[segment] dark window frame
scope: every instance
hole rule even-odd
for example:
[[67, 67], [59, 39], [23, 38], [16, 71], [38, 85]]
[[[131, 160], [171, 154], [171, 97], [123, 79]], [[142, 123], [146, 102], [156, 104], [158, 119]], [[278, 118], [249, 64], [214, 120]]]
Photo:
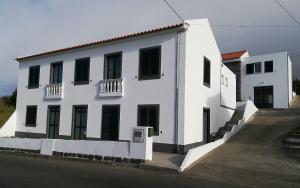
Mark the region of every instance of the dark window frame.
[[[161, 65], [162, 49], [161, 45], [157, 46], [156, 46], [144, 48], [139, 49], [139, 62], [138, 75], [138, 79], [139, 81], [148, 80], [160, 79], [161, 77]], [[152, 50], [154, 49], [159, 49], [159, 53], [158, 57], [159, 59], [158, 72], [160, 73], [153, 75], [143, 75], [142, 73], [141, 58], [141, 54], [143, 51]]]
[[[246, 64], [246, 74], [249, 75], [256, 73], [255, 72], [254, 64], [252, 63], [248, 63], [250, 64]], [[251, 71], [248, 69], [248, 67], [249, 69], [251, 65]]]
[[[35, 89], [39, 88], [40, 78], [40, 65], [34, 65], [36, 66], [31, 66], [29, 67], [28, 78], [28, 84], [27, 88], [30, 89]], [[35, 84], [35, 85], [31, 83], [31, 70], [32, 72], [34, 68], [35, 69], [38, 68], [38, 75], [36, 79], [37, 79], [37, 84]]]
[[[274, 72], [274, 64], [273, 60], [269, 60], [271, 61], [265, 61], [264, 64], [264, 72], [266, 73], [270, 73]], [[271, 64], [267, 66], [268, 63], [272, 63]], [[272, 65], [271, 68], [268, 66]]]
[[[204, 57], [203, 64], [203, 85], [210, 88], [211, 78], [211, 61], [206, 57]], [[208, 67], [207, 66], [208, 64]], [[208, 69], [208, 72], [207, 70]]]
[[114, 78], [117, 79], [121, 79], [122, 77], [122, 71], [123, 57], [123, 53], [122, 51], [118, 51], [120, 52], [116, 52], [107, 54], [104, 55], [104, 65], [103, 74], [103, 78], [104, 80], [108, 80], [107, 69], [108, 68], [107, 65], [107, 59], [109, 56], [113, 56], [120, 55], [121, 61], [121, 67], [120, 78]]
[[59, 134], [60, 125], [61, 117], [61, 106], [59, 105], [48, 105], [47, 116], [47, 127], [46, 134], [47, 138], [50, 138], [50, 134], [49, 136], [50, 133], [49, 128], [50, 130], [50, 126], [52, 127], [53, 125], [50, 125], [50, 120], [51, 122], [50, 118], [51, 108], [59, 108], [59, 117], [58, 128], [57, 126], [58, 130], [58, 138], [51, 138], [53, 139], [58, 139], [60, 135]]
[[[61, 84], [63, 81], [63, 61], [57, 61], [59, 62], [54, 62], [50, 64], [50, 73], [49, 84]], [[61, 69], [61, 82], [59, 83], [54, 83], [53, 67], [54, 66], [59, 64], [61, 64], [62, 68]]]
[[[146, 127], [141, 125], [141, 116], [139, 115], [140, 109], [150, 107], [150, 108], [152, 107], [157, 108], [157, 117], [156, 122], [157, 126], [156, 131], [154, 130], [154, 134], [155, 136], [159, 136], [160, 130], [160, 104], [141, 104], [137, 106], [137, 126], [140, 127]], [[152, 128], [154, 129], [154, 127]]]
[[[26, 114], [25, 119], [26, 117], [25, 122], [25, 127], [36, 127], [37, 125], [37, 118], [38, 106], [36, 105], [27, 105], [26, 108]], [[28, 115], [29, 117], [28, 111], [29, 113], [29, 108], [35, 108], [34, 123], [28, 122], [29, 121], [28, 117], [29, 119]]]
[[[86, 108], [86, 125], [85, 130], [87, 134], [88, 120], [88, 105], [73, 105], [72, 108], [73, 108], [72, 111], [72, 121], [71, 138], [74, 140], [86, 140], [87, 136], [86, 134], [84, 138], [85, 139], [75, 139], [75, 133], [77, 125], [75, 128], [75, 117], [76, 119], [75, 115], [76, 111], [75, 113], [75, 108]], [[83, 126], [79, 126], [80, 132], [83, 130], [80, 130], [85, 128]]]
[[[85, 85], [89, 84], [90, 80], [90, 57], [86, 57], [84, 58], [80, 58], [75, 60], [74, 79], [74, 85]], [[88, 79], [86, 80], [78, 80], [77, 71], [78, 67], [77, 67], [78, 65], [76, 64], [80, 61], [86, 61], [84, 60], [88, 60], [88, 73], [87, 71], [88, 76], [87, 74]]]
[[[261, 62], [258, 62], [254, 63], [254, 73], [257, 74], [261, 74], [262, 72], [262, 63]], [[258, 64], [260, 68], [258, 72], [257, 68], [257, 66]]]

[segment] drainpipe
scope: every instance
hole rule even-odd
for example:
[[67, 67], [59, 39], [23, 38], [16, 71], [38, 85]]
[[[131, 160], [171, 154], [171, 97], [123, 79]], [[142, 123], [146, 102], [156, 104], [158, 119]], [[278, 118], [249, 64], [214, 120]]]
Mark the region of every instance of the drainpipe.
[[178, 136], [179, 132], [178, 128], [179, 116], [179, 86], [180, 76], [179, 78], [180, 71], [179, 67], [180, 59], [180, 50], [181, 50], [180, 46], [181, 38], [181, 34], [187, 30], [188, 25], [185, 22], [184, 25], [184, 29], [180, 31], [177, 31], [176, 35], [176, 39], [175, 60], [176, 67], [175, 68], [176, 73], [175, 80], [176, 84], [175, 95], [175, 132], [174, 138], [176, 147], [174, 152], [177, 153], [179, 152], [179, 140]]

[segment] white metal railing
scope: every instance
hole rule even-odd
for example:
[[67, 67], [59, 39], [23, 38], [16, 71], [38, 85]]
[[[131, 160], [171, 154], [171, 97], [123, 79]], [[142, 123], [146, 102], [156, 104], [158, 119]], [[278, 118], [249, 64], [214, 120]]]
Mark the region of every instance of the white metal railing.
[[62, 98], [63, 92], [63, 84], [50, 84], [46, 86], [46, 98]]
[[123, 94], [123, 79], [110, 79], [106, 80], [101, 80], [100, 83], [100, 91], [99, 96], [122, 96]]

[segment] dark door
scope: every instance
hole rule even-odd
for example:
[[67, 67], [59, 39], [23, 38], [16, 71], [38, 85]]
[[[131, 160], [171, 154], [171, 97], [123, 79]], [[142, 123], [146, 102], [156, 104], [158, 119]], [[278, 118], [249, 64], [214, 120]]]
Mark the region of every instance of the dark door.
[[254, 90], [254, 104], [259, 108], [273, 108], [273, 86], [262, 86], [260, 87], [255, 87]]
[[102, 111], [102, 140], [104, 140], [117, 141], [119, 136], [119, 123], [120, 107], [118, 106], [103, 106]]
[[63, 64], [61, 63], [55, 63], [51, 64], [50, 80], [50, 84], [58, 84], [62, 83], [62, 78], [63, 68]]
[[52, 106], [48, 108], [48, 138], [53, 139], [57, 139], [59, 135], [59, 130], [60, 114], [60, 107], [58, 106]]
[[73, 112], [73, 139], [78, 140], [84, 140], [86, 137], [87, 118], [87, 110], [88, 110], [87, 106], [75, 106]]
[[210, 131], [210, 110], [208, 109], [203, 109], [203, 142], [205, 143], [209, 143]]

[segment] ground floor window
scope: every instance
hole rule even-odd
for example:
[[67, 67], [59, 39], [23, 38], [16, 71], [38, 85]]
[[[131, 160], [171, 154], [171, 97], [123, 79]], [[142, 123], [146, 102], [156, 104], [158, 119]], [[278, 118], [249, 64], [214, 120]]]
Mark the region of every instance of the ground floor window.
[[273, 104], [273, 86], [261, 86], [259, 87], [255, 87], [254, 90], [254, 104], [259, 108], [273, 108], [274, 105]]
[[37, 111], [37, 106], [35, 105], [29, 105], [31, 106], [27, 106], [26, 113], [26, 119], [25, 126], [28, 127], [36, 127]]
[[158, 104], [156, 105], [138, 105], [138, 126], [140, 126], [153, 127], [155, 136], [156, 135], [159, 135], [159, 108], [160, 108]]
[[210, 141], [210, 109], [208, 108], [204, 108], [203, 111], [203, 142], [205, 143], [209, 143]]
[[88, 106], [74, 106], [73, 109], [73, 139], [78, 140], [84, 140], [86, 137], [87, 119], [88, 111]]

